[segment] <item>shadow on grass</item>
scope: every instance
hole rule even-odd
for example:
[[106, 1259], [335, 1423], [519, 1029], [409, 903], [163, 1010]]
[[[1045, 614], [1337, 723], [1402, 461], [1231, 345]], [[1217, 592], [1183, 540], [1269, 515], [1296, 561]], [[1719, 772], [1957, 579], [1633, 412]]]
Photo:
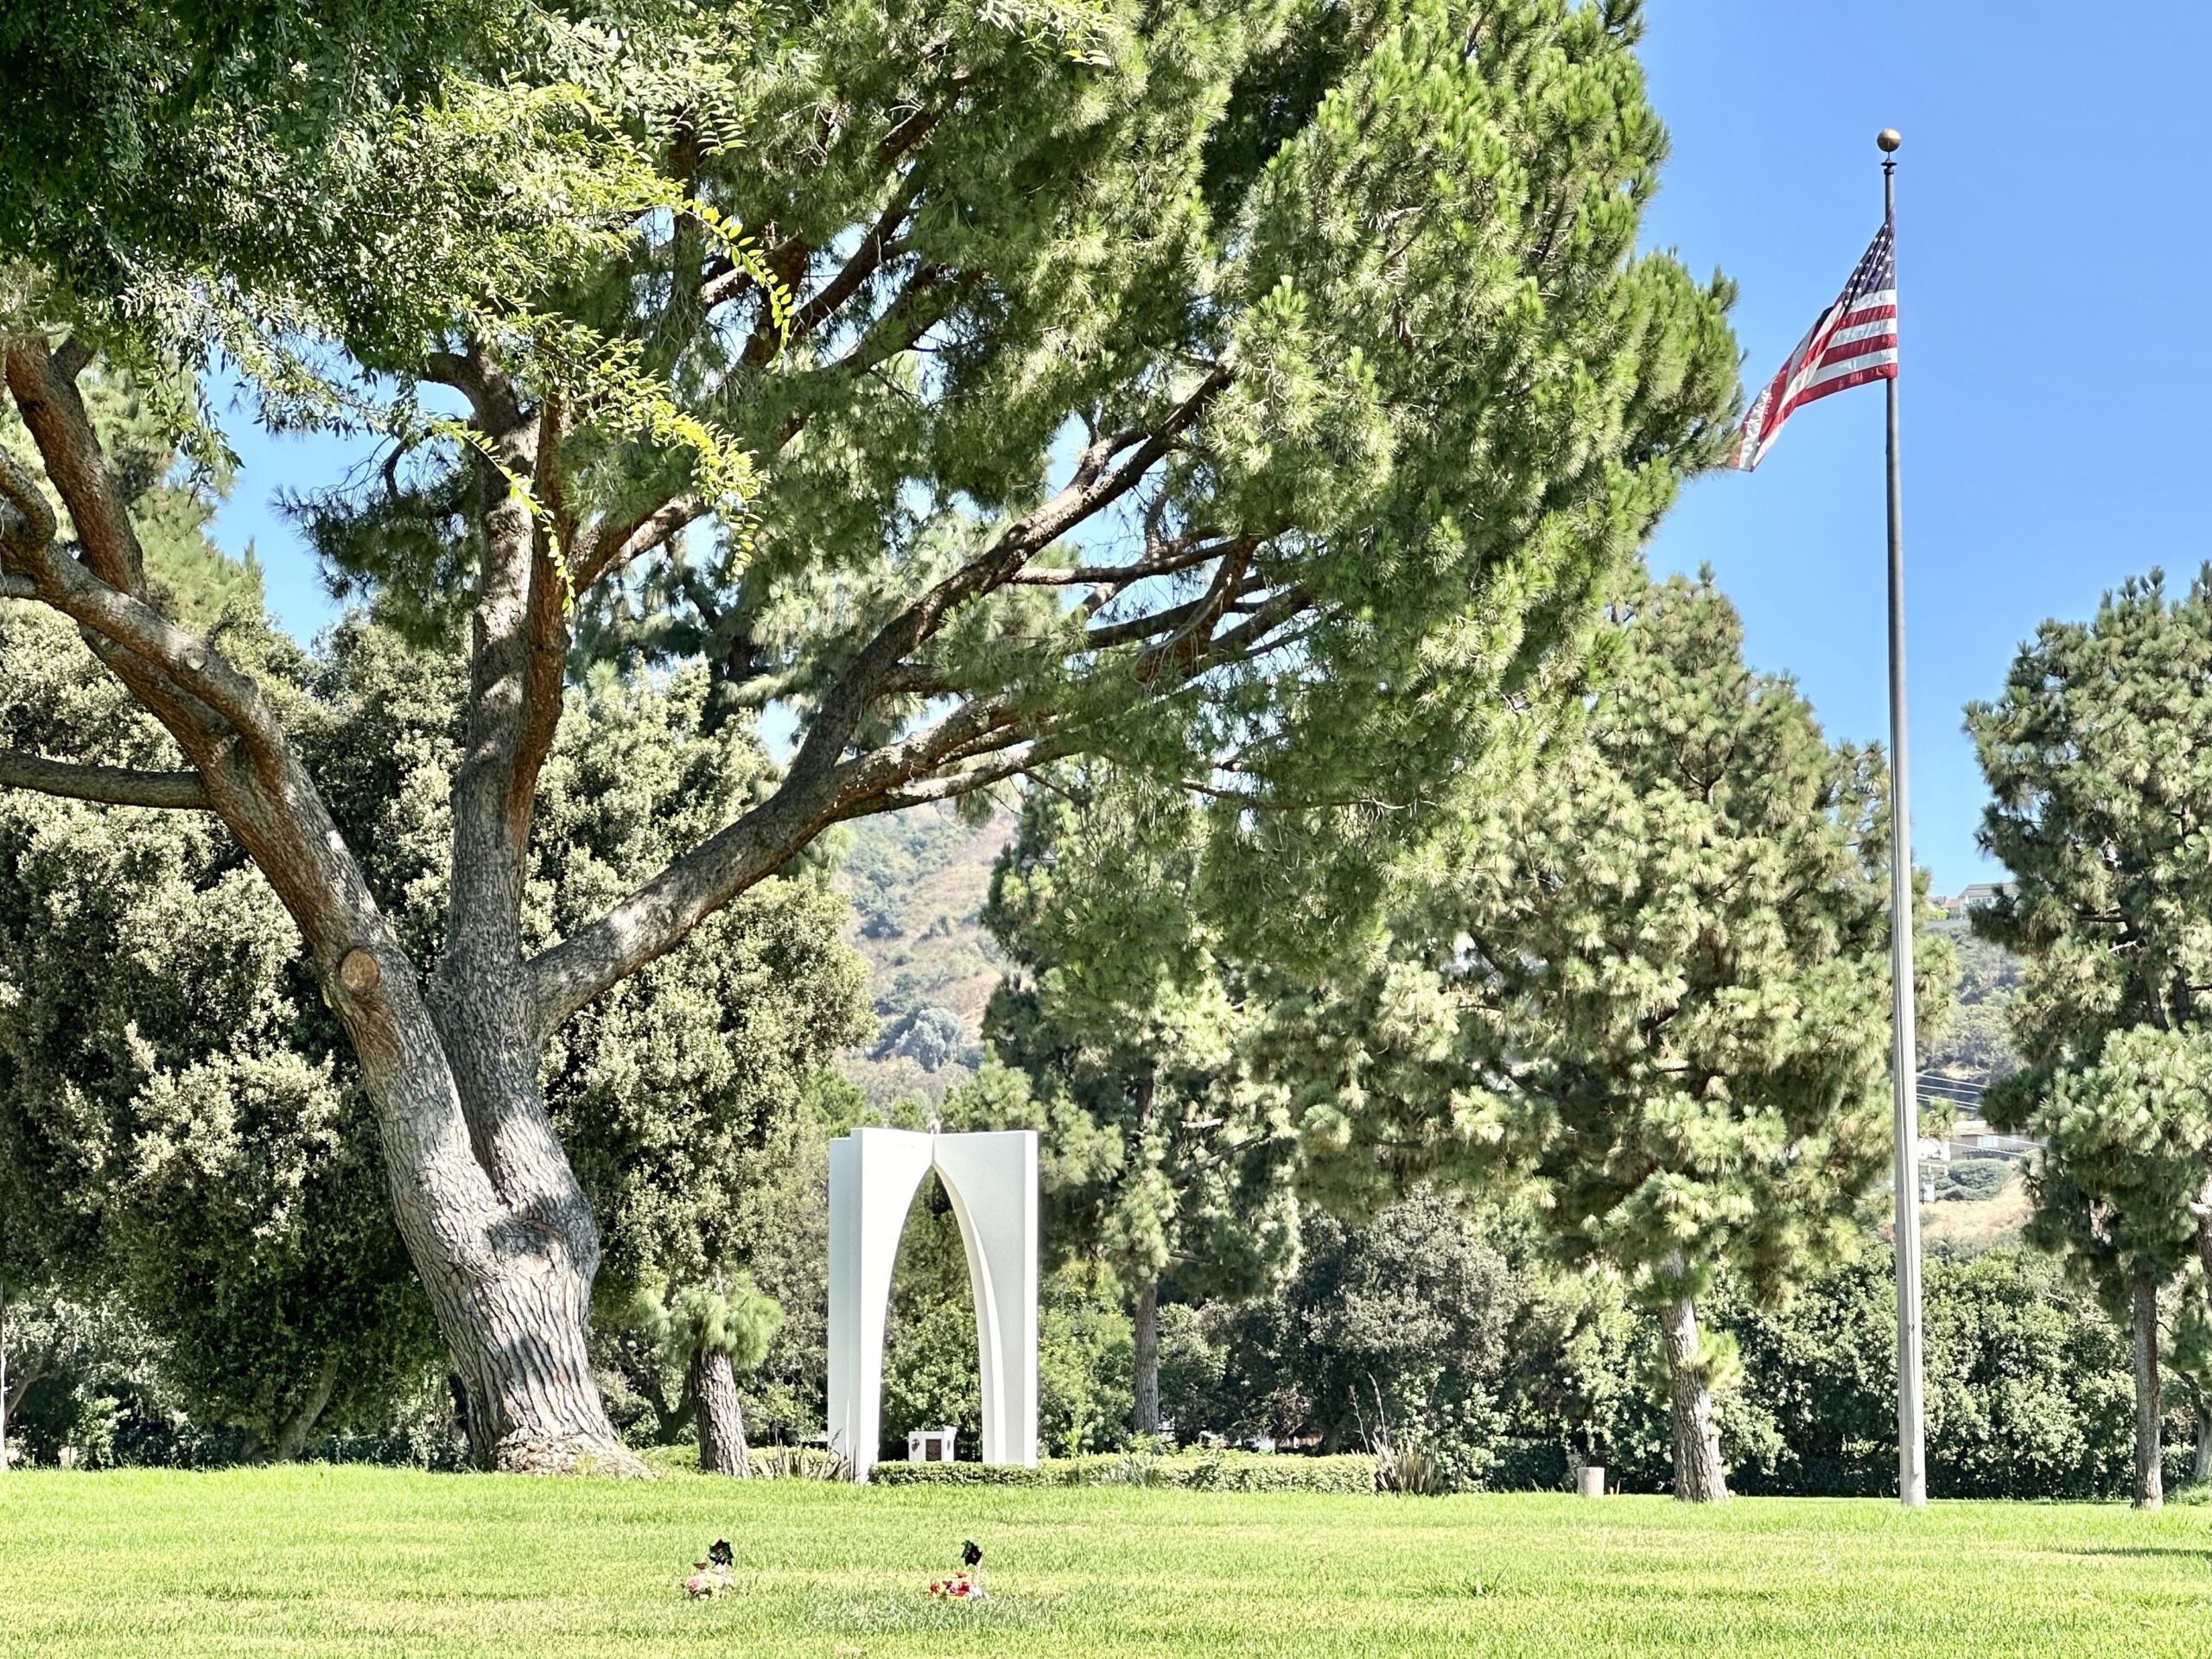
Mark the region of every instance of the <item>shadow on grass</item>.
[[2054, 1552], [2061, 1554], [2085, 1558], [2102, 1557], [2152, 1559], [2171, 1557], [2196, 1559], [2212, 1564], [2212, 1550], [2202, 1547], [2174, 1545], [2071, 1548]]

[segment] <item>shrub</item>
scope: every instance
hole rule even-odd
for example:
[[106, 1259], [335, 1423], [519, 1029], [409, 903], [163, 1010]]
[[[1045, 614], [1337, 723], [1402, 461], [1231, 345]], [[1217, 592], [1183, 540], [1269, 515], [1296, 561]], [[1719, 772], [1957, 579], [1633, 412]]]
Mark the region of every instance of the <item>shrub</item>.
[[1997, 1159], [1976, 1158], [1961, 1160], [1941, 1169], [1934, 1181], [1935, 1197], [1940, 1201], [1980, 1201], [1994, 1198], [2002, 1191], [2012, 1174], [2010, 1162]]
[[895, 1462], [875, 1465], [870, 1472], [870, 1481], [882, 1486], [1034, 1486], [1050, 1484], [1042, 1470], [1020, 1466], [957, 1462], [919, 1464]]
[[817, 1480], [832, 1482], [850, 1480], [853, 1471], [849, 1459], [823, 1447], [798, 1446], [773, 1446], [752, 1449], [749, 1455], [753, 1475], [760, 1478]]
[[1238, 1492], [1370, 1493], [1376, 1490], [1376, 1460], [1364, 1454], [1320, 1457], [1231, 1452], [1171, 1454], [1100, 1454], [1041, 1460], [1038, 1469], [969, 1463], [878, 1465], [870, 1474], [874, 1483], [893, 1486], [1070, 1486], [1141, 1485], [1178, 1489]]
[[1503, 1491], [1560, 1491], [1569, 1486], [1569, 1462], [1567, 1447], [1558, 1440], [1526, 1438], [1502, 1439], [1494, 1449], [1494, 1460], [1485, 1484], [1490, 1490]]
[[1434, 1496], [1451, 1489], [1447, 1476], [1435, 1452], [1414, 1436], [1385, 1442], [1377, 1451], [1374, 1478], [1378, 1490], [1405, 1495]]

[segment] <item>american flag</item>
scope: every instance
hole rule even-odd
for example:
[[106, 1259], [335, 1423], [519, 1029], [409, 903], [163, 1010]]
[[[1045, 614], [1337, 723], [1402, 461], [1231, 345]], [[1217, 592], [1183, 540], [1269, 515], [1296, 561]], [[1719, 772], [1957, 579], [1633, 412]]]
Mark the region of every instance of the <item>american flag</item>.
[[1742, 423], [1731, 466], [1749, 472], [1764, 457], [1791, 414], [1806, 404], [1871, 381], [1896, 378], [1898, 372], [1897, 293], [1892, 225], [1885, 220], [1838, 299], [1822, 314], [1775, 377], [1756, 398]]

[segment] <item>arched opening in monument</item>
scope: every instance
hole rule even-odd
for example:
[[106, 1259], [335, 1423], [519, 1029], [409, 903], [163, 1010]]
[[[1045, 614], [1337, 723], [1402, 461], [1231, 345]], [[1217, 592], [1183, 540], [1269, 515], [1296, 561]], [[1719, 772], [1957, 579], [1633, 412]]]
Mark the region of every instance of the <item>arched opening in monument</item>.
[[909, 1435], [952, 1427], [957, 1459], [971, 1462], [980, 1457], [982, 1426], [981, 1371], [975, 1303], [966, 1245], [951, 1198], [940, 1176], [933, 1171], [922, 1181], [901, 1232], [886, 1320], [881, 1420], [877, 1450], [878, 1461], [904, 1461], [908, 1458]]

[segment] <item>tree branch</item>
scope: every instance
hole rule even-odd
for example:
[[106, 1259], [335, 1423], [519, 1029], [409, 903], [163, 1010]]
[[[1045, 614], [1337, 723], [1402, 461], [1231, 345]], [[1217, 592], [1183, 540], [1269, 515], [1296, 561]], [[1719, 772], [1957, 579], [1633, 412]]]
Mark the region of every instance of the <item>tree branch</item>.
[[[0, 550], [17, 574], [29, 578], [37, 598], [74, 620], [92, 637], [96, 653], [188, 747], [212, 746], [234, 730], [264, 769], [276, 766], [285, 740], [257, 683], [229, 664], [203, 640], [177, 627], [141, 599], [114, 588], [84, 563], [60, 554], [54, 542], [55, 518], [33, 480], [10, 458], [0, 454], [0, 492], [15, 511], [0, 534]], [[65, 429], [51, 435], [59, 446], [73, 441]]]
[[[29, 474], [0, 453], [0, 560], [10, 575], [30, 579], [37, 599], [77, 622], [98, 658], [166, 728], [195, 769], [206, 798], [286, 908], [307, 946], [317, 976], [359, 1058], [388, 1157], [428, 1188], [448, 1194], [460, 1213], [498, 1214], [496, 1192], [472, 1152], [443, 1045], [419, 991], [416, 972], [261, 688], [200, 639], [176, 626], [139, 596], [119, 588], [57, 545], [55, 516]], [[105, 477], [96, 435], [66, 417], [33, 429], [49, 479]], [[493, 1259], [488, 1236], [451, 1240], [446, 1260], [464, 1274]], [[378, 972], [340, 971], [353, 958], [366, 958]], [[57, 354], [66, 368], [77, 352]]]
[[436, 351], [427, 355], [423, 377], [461, 391], [469, 401], [478, 426], [493, 438], [512, 437], [524, 422], [519, 399], [511, 379], [492, 362], [480, 340], [471, 339], [465, 355]]
[[143, 552], [121, 491], [107, 467], [75, 382], [91, 353], [73, 340], [50, 354], [43, 340], [33, 335], [15, 340], [5, 351], [5, 380], [73, 524], [86, 564], [108, 586], [137, 598], [145, 592]]
[[792, 318], [788, 337], [793, 340], [804, 340], [847, 302], [875, 272], [905, 250], [894, 238], [911, 209], [921, 185], [918, 172], [910, 169], [902, 178], [887, 206], [842, 267], [821, 290], [804, 302]]
[[1038, 741], [1026, 746], [1019, 754], [1007, 756], [995, 763], [893, 790], [872, 799], [863, 816], [957, 799], [1026, 773], [1066, 752], [1064, 747]]
[[899, 294], [834, 366], [842, 373], [863, 372], [911, 348], [943, 317], [958, 295], [979, 279], [972, 273], [957, 273], [949, 268], [925, 262], [918, 266]]
[[210, 805], [202, 777], [194, 771], [153, 772], [112, 766], [60, 762], [14, 750], [0, 750], [0, 788], [25, 791], [58, 797], [111, 804], [162, 808], [207, 810]]
[[573, 517], [561, 472], [559, 448], [563, 434], [562, 400], [549, 393], [540, 410], [536, 477], [553, 522], [534, 526], [525, 628], [529, 655], [524, 680], [524, 710], [510, 790], [509, 814], [528, 822], [532, 814], [537, 778], [556, 737], [563, 709], [569, 635], [567, 617], [569, 580], [555, 554], [563, 541], [573, 544]]
[[[817, 248], [804, 238], [795, 236], [785, 240], [766, 256], [765, 263], [771, 276], [787, 294], [796, 289], [807, 274]], [[743, 365], [756, 368], [765, 365], [774, 355], [780, 342], [774, 323], [773, 307], [763, 306], [757, 315], [756, 321], [740, 358]]]
[[610, 575], [617, 574], [639, 558], [667, 543], [707, 512], [707, 502], [696, 495], [682, 494], [667, 499], [623, 524], [601, 526], [588, 552], [575, 561], [572, 591], [579, 595]]
[[1030, 557], [1134, 489], [1230, 383], [1231, 371], [1217, 365], [1191, 392], [1162, 416], [1148, 436], [1116, 433], [1086, 449], [1068, 486], [1006, 531], [993, 545], [936, 584], [881, 626], [822, 699], [808, 734], [776, 794], [668, 866], [594, 922], [533, 959], [528, 967], [543, 1026], [549, 1032], [612, 985], [679, 944], [692, 928], [778, 867], [829, 823], [854, 815], [870, 790], [888, 790], [906, 780], [899, 768], [917, 741], [924, 746], [1003, 712], [996, 702], [968, 705], [925, 736], [846, 762], [853, 735], [915, 648], [936, 634], [954, 610], [1006, 583]]
[[1011, 579], [1014, 584], [1052, 586], [1109, 585], [1120, 588], [1154, 576], [1175, 574], [1206, 563], [1227, 551], [1243, 538], [1200, 539], [1166, 544], [1178, 550], [1118, 566], [1038, 567], [1024, 570]]

